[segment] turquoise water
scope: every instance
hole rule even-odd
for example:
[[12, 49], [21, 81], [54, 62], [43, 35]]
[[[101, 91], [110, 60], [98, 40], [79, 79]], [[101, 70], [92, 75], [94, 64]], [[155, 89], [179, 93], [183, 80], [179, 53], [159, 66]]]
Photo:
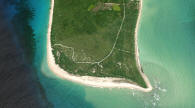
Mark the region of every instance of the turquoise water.
[[143, 9], [141, 21], [139, 28], [139, 35], [138, 40], [140, 51], [140, 58], [144, 71], [151, 81], [154, 89], [151, 93], [144, 93], [132, 90], [122, 89], [106, 89], [89, 87], [59, 79], [49, 70], [46, 59], [46, 38], [49, 10], [49, 0], [31, 0], [31, 4], [35, 11], [35, 17], [32, 22], [32, 26], [35, 31], [37, 47], [36, 52], [35, 66], [37, 67], [39, 79], [45, 91], [48, 100], [57, 108], [131, 108], [150, 108], [154, 107], [167, 108], [190, 108], [195, 107], [193, 100], [195, 99], [195, 85], [194, 87], [195, 79], [192, 77], [195, 76], [195, 70], [194, 66], [195, 62], [195, 0], [163, 0], [159, 1], [155, 0], [144, 0], [143, 5]]
[[161, 99], [159, 105], [163, 107], [172, 107], [176, 108], [191, 107], [195, 107], [195, 103], [193, 102], [195, 98], [195, 93], [194, 95], [195, 87], [194, 85], [195, 81], [193, 76], [195, 76], [195, 66], [194, 68], [195, 60], [195, 30], [194, 32], [195, 26], [195, 0], [164, 0], [160, 1], [152, 0], [145, 0], [143, 10], [142, 20], [139, 32], [139, 45], [141, 53], [141, 59], [144, 69], [148, 76], [153, 80], [159, 81], [161, 82], [161, 86], [167, 89], [167, 92], [161, 95]]

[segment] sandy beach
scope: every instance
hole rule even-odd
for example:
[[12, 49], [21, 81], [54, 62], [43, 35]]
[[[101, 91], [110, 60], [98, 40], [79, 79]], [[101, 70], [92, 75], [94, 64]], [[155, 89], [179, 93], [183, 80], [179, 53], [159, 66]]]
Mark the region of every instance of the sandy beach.
[[126, 88], [138, 90], [145, 92], [148, 92], [152, 90], [152, 87], [148, 79], [144, 73], [143, 73], [141, 69], [141, 65], [139, 59], [139, 54], [137, 42], [137, 37], [138, 27], [140, 20], [141, 16], [142, 4], [142, 0], [140, 2], [140, 6], [138, 20], [136, 25], [135, 34], [135, 45], [137, 66], [139, 69], [140, 74], [141, 74], [145, 81], [148, 88], [143, 88], [137, 85], [131, 84], [132, 83], [118, 82], [113, 82], [121, 79], [119, 78], [111, 78], [106, 77], [102, 78], [100, 77], [82, 76], [75, 76], [71, 74], [70, 74], [61, 68], [55, 63], [55, 59], [52, 53], [51, 41], [50, 40], [52, 39], [50, 39], [52, 23], [53, 15], [54, 4], [54, 0], [51, 0], [51, 5], [49, 17], [48, 31], [47, 36], [47, 60], [49, 68], [58, 76], [63, 79], [69, 80], [75, 82], [86, 85], [95, 87], [106, 88]]

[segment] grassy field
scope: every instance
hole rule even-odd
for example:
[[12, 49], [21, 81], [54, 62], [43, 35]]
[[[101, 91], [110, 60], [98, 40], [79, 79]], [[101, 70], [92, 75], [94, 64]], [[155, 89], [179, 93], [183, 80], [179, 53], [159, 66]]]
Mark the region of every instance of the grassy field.
[[124, 78], [131, 82], [135, 83], [143, 87], [147, 87], [143, 79], [140, 74], [136, 65], [135, 55], [134, 36], [135, 28], [138, 15], [138, 11], [139, 1], [124, 0], [55, 0], [54, 14], [52, 27], [51, 38], [53, 53], [54, 54], [56, 63], [62, 68], [68, 72], [73, 74], [82, 76], [84, 75], [102, 77], [117, 77]]

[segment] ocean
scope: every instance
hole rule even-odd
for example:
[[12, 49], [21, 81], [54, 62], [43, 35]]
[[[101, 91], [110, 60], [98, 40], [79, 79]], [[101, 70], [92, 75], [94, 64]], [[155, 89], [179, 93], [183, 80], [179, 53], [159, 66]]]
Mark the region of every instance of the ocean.
[[[29, 8], [20, 8], [21, 10], [16, 9], [15, 7], [19, 7], [23, 6], [24, 1], [19, 4], [16, 3], [16, 1], [10, 0], [0, 0], [0, 86], [1, 84], [0, 91], [0, 108], [48, 108], [49, 103], [47, 102], [46, 98], [42, 98], [44, 97], [44, 93], [41, 93], [41, 86], [39, 83], [38, 78], [30, 61], [31, 60], [32, 60], [29, 55], [27, 59], [27, 53], [28, 51], [32, 52], [33, 51], [32, 47], [24, 47], [29, 45], [30, 44], [26, 44], [27, 40], [32, 39], [31, 34], [29, 31], [31, 31], [31, 29], [26, 21], [30, 19], [24, 15], [30, 13]], [[24, 9], [25, 10], [25, 14], [22, 14], [24, 11], [20, 11]], [[27, 43], [31, 43], [34, 41], [32, 40]], [[21, 23], [21, 20], [22, 20], [23, 23]], [[24, 6], [28, 7], [27, 5]]]
[[78, 84], [65, 80], [63, 80], [54, 75], [48, 67], [46, 56], [47, 25], [48, 23], [50, 0], [31, 0], [30, 5], [34, 9], [35, 15], [31, 23], [31, 25], [35, 33], [36, 46], [35, 50], [36, 50], [34, 65], [36, 66], [38, 78], [43, 88], [47, 100], [56, 108], [154, 108], [191, 108], [195, 107], [194, 101], [195, 97], [194, 93], [195, 89], [194, 83], [195, 69], [194, 65], [195, 63], [195, 0], [143, 0], [143, 8], [140, 26], [139, 24], [138, 40], [141, 62], [144, 72], [149, 78], [154, 88], [152, 92], [148, 93], [145, 93], [133, 90], [123, 89], [118, 89], [94, 88]]

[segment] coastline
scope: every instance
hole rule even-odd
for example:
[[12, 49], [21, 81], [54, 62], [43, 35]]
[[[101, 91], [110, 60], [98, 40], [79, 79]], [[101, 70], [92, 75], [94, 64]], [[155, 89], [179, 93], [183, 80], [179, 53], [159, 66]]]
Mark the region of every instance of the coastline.
[[137, 20], [135, 31], [135, 36], [134, 34], [135, 38], [135, 50], [136, 60], [136, 64], [142, 77], [144, 80], [147, 86], [150, 91], [152, 90], [152, 86], [148, 78], [143, 72], [141, 66], [141, 64], [139, 59], [139, 55], [138, 40], [138, 30], [141, 18], [142, 10], [143, 0], [140, 0], [139, 13]]
[[119, 80], [122, 78], [113, 78], [107, 77], [101, 78], [101, 77], [83, 76], [75, 76], [65, 71], [61, 68], [55, 63], [55, 59], [52, 53], [51, 41], [50, 40], [51, 31], [53, 16], [54, 4], [54, 0], [51, 0], [50, 6], [51, 4], [49, 15], [48, 31], [47, 36], [47, 60], [49, 68], [53, 71], [52, 72], [61, 78], [65, 79], [82, 84], [95, 87], [106, 88], [123, 88], [134, 89], [139, 90], [144, 92], [148, 92], [152, 90], [152, 87], [148, 79], [144, 73], [142, 72], [140, 63], [139, 59], [139, 55], [137, 43], [137, 36], [138, 26], [140, 21], [142, 6], [142, 0], [140, 0], [139, 13], [136, 25], [135, 34], [135, 43], [136, 63], [140, 73], [145, 82], [147, 86], [147, 88], [143, 88], [137, 85], [136, 85], [129, 83], [122, 82], [120, 83], [114, 82], [115, 80]]

